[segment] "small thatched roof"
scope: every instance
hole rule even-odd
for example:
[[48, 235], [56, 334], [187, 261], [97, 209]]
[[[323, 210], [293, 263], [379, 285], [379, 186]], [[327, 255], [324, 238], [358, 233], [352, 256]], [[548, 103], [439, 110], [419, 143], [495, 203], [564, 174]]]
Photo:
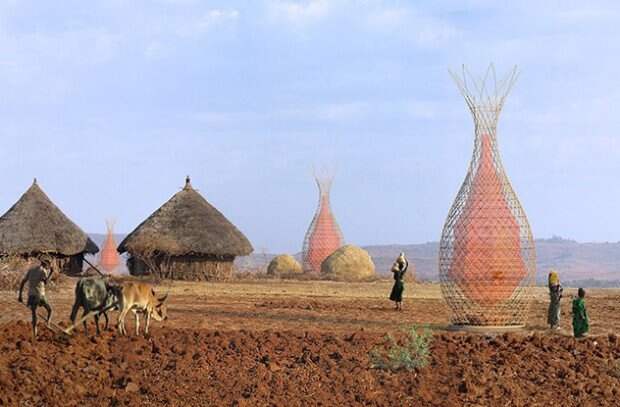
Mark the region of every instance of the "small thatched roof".
[[0, 255], [26, 255], [44, 253], [71, 256], [83, 253], [96, 254], [99, 250], [96, 244], [52, 202], [39, 186], [35, 179], [34, 183], [22, 196], [0, 219]]
[[192, 186], [188, 176], [185, 187], [142, 223], [122, 241], [118, 248], [119, 253], [129, 252], [134, 253], [163, 253], [174, 256], [192, 255], [201, 256], [233, 257], [249, 255], [253, 251], [253, 247], [245, 236], [221, 213], [204, 199]]

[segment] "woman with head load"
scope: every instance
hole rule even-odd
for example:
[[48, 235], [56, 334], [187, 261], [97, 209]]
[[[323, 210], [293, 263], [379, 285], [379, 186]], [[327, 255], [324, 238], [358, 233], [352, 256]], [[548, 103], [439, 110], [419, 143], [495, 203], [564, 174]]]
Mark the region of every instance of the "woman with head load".
[[575, 338], [580, 338], [586, 336], [588, 332], [589, 328], [589, 320], [586, 309], [585, 300], [585, 291], [583, 288], [579, 288], [577, 297], [575, 297], [572, 304], [573, 322], [573, 329]]
[[402, 310], [402, 298], [404, 290], [404, 276], [407, 270], [409, 265], [408, 261], [405, 256], [405, 254], [401, 252], [399, 256], [393, 265], [391, 270], [395, 281], [390, 295], [390, 300], [395, 302], [395, 310]]
[[550, 327], [550, 329], [559, 329], [560, 325], [560, 317], [561, 311], [560, 302], [562, 297], [563, 289], [560, 283], [559, 275], [557, 271], [551, 270], [548, 277], [548, 285], [549, 289], [550, 301], [548, 312], [548, 324]]

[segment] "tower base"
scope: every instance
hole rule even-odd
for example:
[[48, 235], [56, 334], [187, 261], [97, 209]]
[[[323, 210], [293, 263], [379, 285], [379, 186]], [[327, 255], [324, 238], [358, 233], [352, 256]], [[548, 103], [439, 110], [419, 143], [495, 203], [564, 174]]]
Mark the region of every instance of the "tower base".
[[525, 325], [508, 325], [504, 326], [498, 325], [461, 325], [453, 324], [448, 327], [449, 331], [461, 332], [478, 333], [497, 333], [516, 332], [525, 330]]

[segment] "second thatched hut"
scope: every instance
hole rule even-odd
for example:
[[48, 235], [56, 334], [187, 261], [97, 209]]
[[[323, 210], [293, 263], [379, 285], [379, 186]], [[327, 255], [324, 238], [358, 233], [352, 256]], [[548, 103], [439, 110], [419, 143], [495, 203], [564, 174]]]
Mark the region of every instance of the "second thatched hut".
[[232, 274], [235, 257], [248, 255], [254, 250], [246, 237], [221, 213], [201, 196], [192, 186], [188, 176], [184, 188], [150, 216], [123, 240], [118, 248], [119, 253], [129, 253], [128, 268], [132, 275], [157, 274], [161, 277], [179, 280], [208, 281], [228, 279]]
[[0, 261], [29, 260], [45, 260], [50, 262], [52, 268], [60, 272], [73, 275], [81, 273], [85, 254], [96, 254], [99, 250], [95, 243], [52, 202], [39, 186], [36, 179], [32, 185], [21, 197], [0, 219]]

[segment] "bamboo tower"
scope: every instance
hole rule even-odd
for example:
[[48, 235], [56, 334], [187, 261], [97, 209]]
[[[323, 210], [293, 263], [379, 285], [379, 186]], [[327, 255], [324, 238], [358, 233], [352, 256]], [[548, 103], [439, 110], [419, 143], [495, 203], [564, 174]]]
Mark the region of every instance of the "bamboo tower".
[[497, 81], [494, 66], [490, 65], [484, 77], [480, 79], [473, 76], [463, 67], [462, 75], [451, 73], [473, 116], [475, 125], [475, 136], [474, 149], [468, 172], [446, 220], [441, 238], [439, 268], [443, 295], [452, 311], [452, 322], [458, 326], [521, 326], [525, 325], [531, 298], [529, 288], [534, 284], [536, 269], [535, 250], [531, 229], [525, 213], [511, 185], [503, 167], [497, 143], [497, 123], [506, 98], [517, 78], [516, 66], [503, 80]]
[[107, 234], [103, 246], [100, 257], [100, 264], [104, 271], [108, 274], [116, 274], [121, 261], [120, 256], [117, 250], [117, 245], [115, 241], [113, 233], [115, 221], [111, 220], [106, 220], [106, 224]]
[[315, 214], [306, 234], [303, 245], [302, 256], [302, 260], [304, 272], [321, 273], [321, 265], [324, 260], [343, 245], [343, 236], [336, 220], [330, 206], [330, 195], [333, 182], [333, 176], [327, 175], [319, 175], [315, 173], [315, 179], [319, 192], [319, 201]]

